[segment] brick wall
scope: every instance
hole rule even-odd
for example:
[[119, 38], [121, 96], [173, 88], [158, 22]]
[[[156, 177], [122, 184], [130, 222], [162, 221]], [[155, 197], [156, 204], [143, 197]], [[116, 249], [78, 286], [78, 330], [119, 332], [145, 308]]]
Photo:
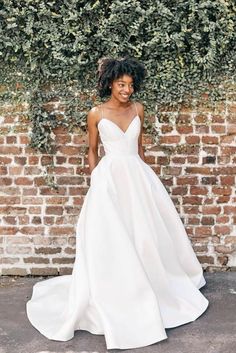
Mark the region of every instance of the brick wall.
[[[77, 130], [72, 135], [60, 127], [54, 131], [59, 149], [54, 157], [38, 153], [28, 147], [30, 125], [27, 119], [27, 105], [5, 105], [0, 108], [1, 133], [0, 140], [0, 233], [1, 275], [52, 275], [70, 273], [73, 265], [75, 249], [75, 225], [90, 181], [86, 156], [87, 146], [87, 137], [79, 135]], [[181, 216], [198, 257], [204, 268], [212, 270], [234, 268], [236, 264], [236, 197], [235, 192], [236, 170], [236, 104], [232, 101], [228, 101], [213, 110], [202, 107], [192, 110], [184, 107], [180, 112], [166, 111], [161, 113], [157, 123], [160, 138], [158, 145], [152, 145], [150, 136], [144, 135], [147, 162], [161, 178], [172, 198]], [[55, 190], [48, 185], [47, 170], [54, 176], [59, 189]], [[100, 145], [100, 155], [104, 153]], [[52, 158], [55, 166], [51, 168]]]

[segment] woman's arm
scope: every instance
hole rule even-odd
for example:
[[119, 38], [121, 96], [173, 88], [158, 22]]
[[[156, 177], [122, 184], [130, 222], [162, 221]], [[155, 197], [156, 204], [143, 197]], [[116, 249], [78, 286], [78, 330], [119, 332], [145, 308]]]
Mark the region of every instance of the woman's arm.
[[142, 143], [143, 126], [144, 120], [144, 108], [142, 104], [140, 103], [136, 103], [137, 105], [138, 113], [140, 118], [141, 124], [140, 134], [138, 140], [138, 153], [142, 160], [145, 162], [145, 157], [143, 148]]
[[97, 124], [99, 116], [98, 108], [94, 106], [89, 112], [87, 116], [87, 122], [89, 138], [89, 144], [88, 159], [90, 172], [91, 174], [93, 170], [96, 166], [98, 162], [98, 133]]

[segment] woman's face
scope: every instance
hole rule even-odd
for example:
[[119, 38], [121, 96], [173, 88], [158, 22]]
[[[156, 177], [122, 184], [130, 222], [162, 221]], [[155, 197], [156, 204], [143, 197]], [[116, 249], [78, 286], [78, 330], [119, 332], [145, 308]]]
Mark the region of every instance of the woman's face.
[[111, 96], [120, 102], [123, 103], [127, 102], [134, 91], [133, 83], [133, 79], [132, 77], [127, 75], [124, 75], [120, 77], [112, 82], [111, 87]]

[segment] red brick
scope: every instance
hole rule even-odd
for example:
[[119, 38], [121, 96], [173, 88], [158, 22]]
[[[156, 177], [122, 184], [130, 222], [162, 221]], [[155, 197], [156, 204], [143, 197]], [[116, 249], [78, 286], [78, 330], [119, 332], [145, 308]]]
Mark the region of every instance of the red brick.
[[63, 257], [65, 258], [58, 258], [52, 259], [52, 263], [55, 264], [73, 264], [75, 260], [75, 258], [67, 258]]
[[202, 142], [206, 144], [218, 144], [219, 140], [219, 138], [215, 136], [210, 136], [210, 135], [208, 136], [202, 136]]
[[25, 205], [39, 205], [43, 204], [43, 198], [39, 197], [22, 197], [22, 204]]
[[188, 134], [193, 133], [193, 127], [190, 125], [178, 125], [177, 124], [176, 129], [179, 134]]
[[20, 135], [19, 137], [20, 141], [20, 144], [27, 145], [30, 141], [30, 140], [29, 136], [24, 135]]
[[17, 221], [16, 216], [4, 216], [3, 219], [5, 223], [12, 225], [16, 225], [17, 223]]
[[211, 125], [211, 131], [214, 133], [220, 134], [224, 134], [226, 130], [225, 127], [226, 126], [220, 125]]
[[177, 187], [173, 187], [172, 190], [172, 195], [186, 195], [188, 191], [188, 190], [187, 186], [181, 186]]
[[186, 173], [189, 174], [196, 174], [207, 175], [212, 174], [212, 172], [210, 168], [206, 167], [186, 167], [185, 170]]
[[205, 124], [208, 120], [208, 116], [204, 115], [196, 115], [194, 119], [196, 123], [201, 124]]
[[176, 135], [178, 136], [174, 135], [165, 135], [167, 136], [163, 136], [159, 138], [160, 145], [161, 144], [176, 144], [180, 142], [180, 136]]
[[62, 144], [63, 145], [71, 142], [71, 136], [69, 135], [56, 135], [55, 140], [55, 141], [58, 145]]
[[229, 215], [230, 214], [235, 214], [236, 216], [236, 206], [226, 205], [222, 208], [224, 209], [224, 213]]
[[50, 216], [49, 218], [49, 216], [45, 216], [44, 218], [43, 216], [43, 221], [45, 225], [53, 225], [55, 222], [54, 217]]
[[70, 163], [68, 164], [77, 165], [81, 165], [82, 163], [82, 158], [78, 157], [70, 157], [68, 162]]
[[22, 196], [33, 196], [37, 195], [38, 190], [35, 188], [23, 188], [22, 194], [24, 195]]
[[169, 125], [162, 125], [161, 128], [162, 134], [169, 133], [172, 131], [173, 131], [173, 126]]
[[10, 245], [6, 247], [6, 253], [11, 254], [28, 254], [32, 253], [32, 251], [31, 247], [27, 246], [22, 246], [16, 245], [18, 246], [12, 246]]
[[178, 177], [177, 180], [177, 185], [194, 185], [198, 184], [198, 178], [196, 177], [190, 177], [186, 176], [188, 177]]
[[162, 168], [164, 175], [180, 175], [182, 170], [182, 168], [180, 167], [176, 167], [166, 166]]
[[45, 186], [47, 185], [46, 181], [44, 177], [36, 177], [35, 176], [34, 181], [35, 186]]
[[69, 275], [73, 274], [72, 273], [72, 267], [70, 268], [66, 267], [63, 267], [59, 268], [59, 270], [60, 276]]
[[52, 235], [65, 235], [63, 236], [73, 235], [75, 234], [75, 230], [74, 227], [65, 227], [59, 226], [61, 227], [51, 227], [49, 231], [49, 234]]
[[1, 197], [0, 200], [0, 204], [7, 205], [11, 205], [11, 204], [15, 205], [16, 204], [20, 204], [21, 200], [20, 197], [12, 196], [13, 197], [7, 196], [9, 197]]
[[29, 156], [28, 159], [28, 164], [31, 165], [38, 165], [39, 161], [39, 157], [37, 156]]
[[236, 154], [236, 146], [228, 146], [226, 147], [221, 147], [221, 153], [222, 155], [226, 155], [226, 156], [228, 155], [233, 156], [231, 155]]
[[34, 257], [33, 256], [29, 257], [23, 258], [24, 263], [29, 263], [44, 264], [49, 264], [49, 260], [48, 258], [38, 257]]
[[2, 275], [9, 276], [26, 276], [28, 274], [26, 269], [22, 268], [17, 268], [13, 267], [15, 268], [3, 268], [2, 271]]
[[222, 245], [217, 245], [219, 246], [215, 246], [215, 248], [216, 252], [226, 254], [228, 254], [232, 252], [232, 248], [231, 250], [230, 247]]
[[74, 248], [68, 247], [64, 249], [64, 253], [67, 254], [72, 255], [76, 253], [76, 249]]
[[74, 173], [74, 168], [72, 167], [65, 167], [59, 166], [61, 167], [48, 167], [48, 173], [50, 174], [55, 173], [57, 175], [73, 175]]
[[7, 167], [3, 166], [0, 166], [0, 175], [6, 175], [7, 173]]
[[82, 144], [83, 146], [83, 144], [88, 145], [88, 134], [86, 135], [75, 135], [75, 133], [72, 137], [72, 140], [73, 144], [80, 145]]
[[20, 157], [16, 156], [15, 158], [14, 156], [14, 162], [17, 164], [21, 165], [25, 165], [26, 163], [26, 159], [27, 161], [26, 157]]
[[59, 247], [55, 248], [51, 247], [38, 247], [40, 248], [35, 248], [35, 253], [38, 254], [42, 254], [46, 255], [55, 254], [61, 253], [61, 248]]
[[236, 244], [236, 236], [226, 236], [224, 240], [225, 244]]
[[43, 166], [47, 165], [51, 165], [53, 162], [53, 158], [52, 156], [44, 155], [41, 157], [41, 165]]
[[235, 139], [234, 135], [227, 135], [223, 136], [220, 136], [220, 144], [230, 144], [234, 142], [234, 137]]
[[224, 215], [220, 215], [216, 217], [216, 224], [222, 224], [222, 223], [224, 224], [229, 222], [230, 218], [228, 216]]
[[189, 217], [187, 221], [187, 224], [192, 225], [199, 225], [200, 223], [200, 219], [196, 217]]
[[213, 186], [212, 188], [212, 192], [217, 195], [231, 195], [232, 191], [232, 188], [229, 186], [220, 186], [222, 187], [217, 186]]
[[[174, 156], [171, 158], [172, 162], [172, 163], [177, 164], [184, 164], [186, 160], [186, 157], [182, 157], [184, 156], [178, 157]], [[158, 157], [158, 159], [160, 158], [162, 157]], [[163, 156], [162, 158], [164, 158]]]
[[60, 146], [58, 149], [58, 151], [64, 155], [76, 155], [80, 154], [80, 149], [79, 147], [71, 146]]
[[0, 165], [4, 165], [9, 164], [12, 162], [12, 158], [6, 157], [0, 157]]
[[19, 177], [15, 179], [15, 183], [16, 185], [20, 185], [24, 186], [31, 185], [33, 184], [33, 180], [29, 178], [25, 177]]
[[29, 214], [40, 214], [41, 212], [41, 207], [39, 206], [33, 206], [29, 207], [29, 211], [28, 209]]
[[204, 263], [209, 264], [214, 264], [214, 258], [211, 256], [205, 256], [197, 255], [197, 257], [199, 261], [201, 264], [206, 264]]
[[55, 189], [47, 187], [44, 187], [40, 189], [40, 194], [43, 195], [66, 195], [67, 193], [67, 191], [65, 187], [59, 187]]
[[53, 204], [58, 205], [58, 204], [62, 205], [68, 202], [69, 200], [69, 198], [68, 197], [64, 197], [52, 196], [54, 197], [46, 198], [46, 203], [49, 204]]
[[22, 234], [31, 235], [39, 235], [44, 233], [44, 227], [28, 226], [23, 226], [25, 227], [21, 227], [19, 230]]
[[17, 227], [12, 227], [0, 226], [0, 234], [3, 235], [15, 235], [17, 233], [18, 229]]
[[72, 176], [74, 177], [65, 176], [61, 176], [63, 177], [58, 177], [57, 180], [58, 185], [80, 185], [84, 183], [85, 179], [84, 177]]
[[231, 231], [231, 228], [229, 226], [223, 225], [216, 225], [214, 228], [215, 233], [218, 235], [230, 235]]
[[1, 259], [1, 263], [4, 264], [17, 264], [15, 263], [20, 262], [20, 258], [14, 257], [4, 257]]
[[225, 123], [225, 118], [222, 116], [218, 115], [214, 115], [211, 117], [212, 123]]
[[11, 154], [16, 155], [20, 155], [22, 153], [22, 149], [18, 147], [14, 146], [0, 146], [0, 154], [1, 154], [5, 155], [3, 154], [9, 155]]
[[191, 144], [199, 144], [200, 142], [200, 137], [198, 136], [186, 136], [185, 139], [186, 143]]
[[203, 185], [216, 185], [218, 182], [217, 177], [203, 177], [202, 176], [201, 181]]
[[199, 155], [200, 148], [198, 147], [200, 146], [195, 145], [191, 145], [185, 144], [187, 145], [177, 145], [175, 149], [176, 153], [181, 155], [185, 154], [183, 155]]
[[191, 123], [192, 118], [190, 114], [179, 114], [176, 119], [176, 124], [186, 124]]
[[220, 177], [221, 185], [228, 185], [232, 186], [235, 185], [235, 176], [222, 176]]
[[201, 134], [209, 133], [209, 126], [205, 125], [196, 125], [195, 128], [195, 132]]
[[28, 166], [30, 167], [25, 167], [24, 170], [24, 175], [33, 175], [33, 176], [42, 174], [42, 169], [38, 167], [34, 166]]
[[202, 204], [202, 198], [197, 196], [186, 196], [184, 197], [183, 198], [183, 204], [199, 205]]
[[199, 237], [208, 237], [212, 235], [212, 231], [211, 227], [203, 226], [198, 226], [200, 227], [196, 227], [195, 230], [195, 235]]
[[[227, 126], [227, 130], [228, 134], [232, 134], [236, 135], [236, 124], [232, 124], [228, 124]], [[236, 123], [236, 116], [235, 118], [235, 123]]]
[[229, 260], [228, 256], [218, 256], [218, 258], [217, 259], [219, 263], [223, 266], [227, 265], [228, 264], [228, 260]]
[[41, 268], [31, 268], [30, 271], [31, 275], [36, 276], [54, 276], [58, 275], [58, 270], [56, 268], [52, 268], [46, 267], [48, 268], [43, 267]]
[[199, 157], [193, 156], [187, 156], [187, 162], [191, 164], [198, 164], [199, 162]]
[[207, 195], [208, 191], [209, 190], [205, 187], [191, 186], [190, 190], [190, 194], [195, 195]]
[[221, 196], [217, 198], [216, 199], [216, 203], [220, 204], [223, 203], [228, 203], [230, 201], [230, 197], [228, 196]]
[[53, 215], [62, 215], [63, 213], [63, 207], [59, 206], [47, 206], [46, 209], [46, 214]]
[[215, 221], [213, 217], [205, 217], [203, 216], [201, 220], [202, 225], [214, 225]]
[[4, 178], [0, 178], [0, 186], [8, 186], [12, 184], [13, 180], [12, 179], [7, 177], [2, 177]]
[[23, 171], [23, 167], [21, 166], [9, 166], [9, 174], [12, 175], [21, 175]]
[[203, 206], [202, 211], [202, 213], [206, 215], [206, 214], [209, 215], [216, 215], [220, 214], [221, 210], [221, 207], [219, 206]]

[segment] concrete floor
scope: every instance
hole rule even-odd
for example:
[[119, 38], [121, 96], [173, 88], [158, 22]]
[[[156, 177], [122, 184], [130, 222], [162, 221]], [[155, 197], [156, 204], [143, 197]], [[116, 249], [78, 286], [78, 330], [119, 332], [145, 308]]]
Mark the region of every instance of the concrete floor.
[[[109, 353], [121, 352], [160, 353], [236, 353], [236, 272], [226, 272], [218, 273], [206, 273], [205, 277], [207, 281], [207, 285], [201, 289], [202, 293], [209, 299], [210, 305], [205, 313], [197, 320], [191, 323], [167, 330], [168, 339], [143, 348], [124, 350], [114, 349], [109, 351]], [[43, 278], [22, 278], [0, 277], [0, 353], [107, 353], [104, 336], [102, 335], [94, 335], [85, 331], [77, 331], [74, 338], [67, 342], [58, 342], [48, 340], [32, 327], [27, 319], [25, 311], [25, 303], [30, 298], [33, 284]]]

